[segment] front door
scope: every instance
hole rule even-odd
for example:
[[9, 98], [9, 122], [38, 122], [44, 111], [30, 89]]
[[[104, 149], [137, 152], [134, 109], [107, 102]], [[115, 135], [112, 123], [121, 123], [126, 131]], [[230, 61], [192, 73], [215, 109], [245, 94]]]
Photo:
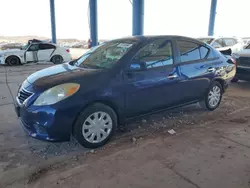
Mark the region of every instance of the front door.
[[25, 62], [37, 62], [38, 60], [37, 54], [39, 46], [39, 44], [31, 44], [25, 52], [24, 54], [24, 58]]
[[54, 45], [50, 44], [39, 44], [39, 50], [37, 56], [38, 54], [38, 60], [41, 61], [50, 61], [51, 56], [53, 53], [56, 47]]
[[176, 103], [179, 99], [180, 93], [178, 93], [179, 74], [178, 67], [176, 68], [174, 65], [174, 56], [172, 48], [172, 44], [170, 40], [162, 39], [157, 39], [148, 44], [139, 51], [136, 56], [132, 59], [129, 70], [124, 74], [124, 81], [126, 86], [125, 97], [125, 101], [127, 112], [127, 117], [135, 116], [140, 114], [145, 113], [167, 107]]

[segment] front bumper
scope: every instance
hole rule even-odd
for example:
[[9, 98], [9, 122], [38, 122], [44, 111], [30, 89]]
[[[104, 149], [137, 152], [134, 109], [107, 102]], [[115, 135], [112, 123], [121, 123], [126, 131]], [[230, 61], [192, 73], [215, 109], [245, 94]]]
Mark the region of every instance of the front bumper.
[[21, 125], [26, 132], [27, 132], [29, 136], [42, 140], [51, 141], [66, 141], [70, 140], [72, 129], [74, 122], [80, 108], [74, 107], [71, 105], [65, 105], [43, 106], [39, 107], [35, 106], [24, 107], [24, 106], [20, 107], [18, 103], [16, 103], [15, 108], [17, 115], [20, 117]]
[[0, 56], [0, 65], [3, 64], [5, 64], [5, 58], [2, 56]]

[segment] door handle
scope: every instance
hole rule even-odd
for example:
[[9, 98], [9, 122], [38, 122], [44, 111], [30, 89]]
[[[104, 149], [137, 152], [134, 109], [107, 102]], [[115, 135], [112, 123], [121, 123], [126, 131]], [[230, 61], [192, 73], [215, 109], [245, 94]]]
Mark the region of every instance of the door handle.
[[212, 67], [210, 67], [206, 70], [209, 72], [214, 72], [216, 69]]
[[178, 75], [174, 74], [170, 75], [169, 74], [168, 79], [174, 79], [178, 77]]

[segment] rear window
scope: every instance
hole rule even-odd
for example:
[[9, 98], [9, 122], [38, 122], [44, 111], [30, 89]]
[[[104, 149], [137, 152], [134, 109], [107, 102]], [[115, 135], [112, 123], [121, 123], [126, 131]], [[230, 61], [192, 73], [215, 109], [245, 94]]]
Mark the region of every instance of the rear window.
[[193, 42], [187, 41], [183, 41], [179, 40], [181, 41], [177, 41], [177, 44], [180, 51], [181, 58], [181, 62], [186, 62], [200, 60], [208, 58], [212, 58], [211, 57], [210, 49], [204, 46]]
[[207, 57], [209, 53], [210, 50], [207, 48], [203, 46], [201, 46], [200, 49], [200, 53], [201, 59], [203, 59]]
[[39, 49], [41, 50], [54, 49], [55, 49], [55, 46], [50, 44], [39, 44]]
[[181, 57], [181, 62], [186, 62], [199, 60], [201, 59], [200, 54], [200, 45], [192, 42], [186, 41], [177, 41], [177, 44], [179, 48]]

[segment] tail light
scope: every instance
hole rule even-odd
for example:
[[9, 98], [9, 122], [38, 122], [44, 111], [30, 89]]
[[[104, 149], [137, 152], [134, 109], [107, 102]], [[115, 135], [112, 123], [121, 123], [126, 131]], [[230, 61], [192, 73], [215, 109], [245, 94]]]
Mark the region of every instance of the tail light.
[[70, 53], [70, 50], [68, 49], [66, 49], [66, 52]]

